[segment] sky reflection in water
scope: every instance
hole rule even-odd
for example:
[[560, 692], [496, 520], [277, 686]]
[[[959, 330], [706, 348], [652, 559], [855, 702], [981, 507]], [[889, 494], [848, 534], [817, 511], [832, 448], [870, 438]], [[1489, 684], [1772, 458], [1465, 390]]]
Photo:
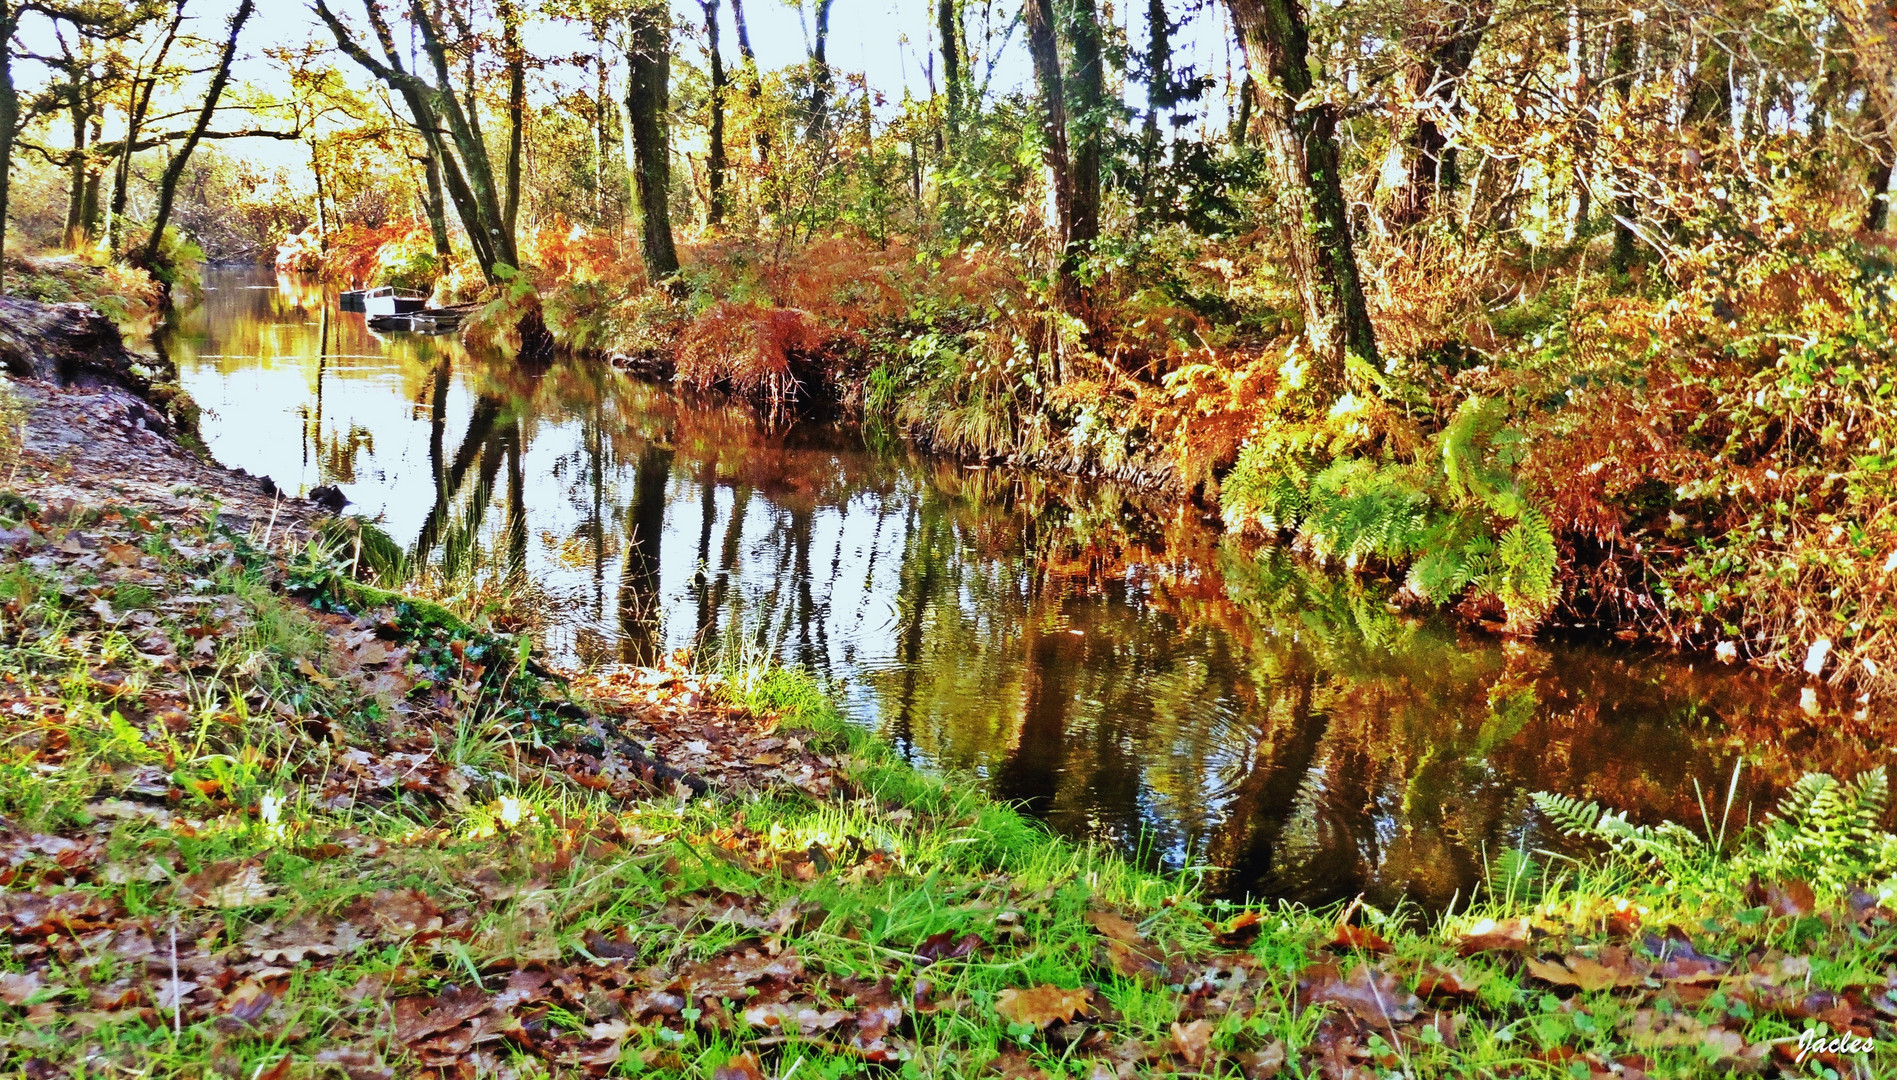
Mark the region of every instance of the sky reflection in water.
[[1190, 857], [1220, 866], [1223, 891], [1326, 901], [1357, 895], [1438, 907], [1468, 892], [1503, 849], [1544, 846], [1525, 793], [1540, 788], [1593, 796], [1638, 814], [1696, 818], [1695, 777], [1717, 808], [1738, 753], [1750, 761], [1737, 802], [1758, 805], [1805, 767], [1851, 772], [1887, 758], [1880, 735], [1831, 711], [1813, 718], [1798, 710], [1796, 687], [1696, 664], [1576, 646], [1508, 643], [1392, 613], [1377, 592], [1223, 542], [1192, 513], [1101, 485], [961, 468], [831, 425], [770, 429], [739, 404], [692, 401], [587, 362], [528, 371], [439, 338], [377, 336], [309, 285], [247, 271], [209, 273], [207, 300], [164, 343], [205, 412], [204, 433], [217, 458], [298, 491], [329, 482], [433, 563], [464, 572], [518, 574], [547, 615], [546, 648], [563, 662], [645, 662], [671, 649], [735, 639], [838, 681], [847, 709], [923, 764], [965, 771], [1068, 834], [1095, 837], [1178, 864]]

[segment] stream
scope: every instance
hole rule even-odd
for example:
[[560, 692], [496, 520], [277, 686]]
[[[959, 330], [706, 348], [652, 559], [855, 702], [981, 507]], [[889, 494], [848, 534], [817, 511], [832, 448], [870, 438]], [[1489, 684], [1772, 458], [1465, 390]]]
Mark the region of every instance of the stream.
[[805, 666], [834, 685], [844, 709], [919, 765], [965, 774], [1066, 834], [1111, 844], [1152, 864], [1211, 866], [1208, 884], [1225, 895], [1444, 907], [1472, 890], [1508, 851], [1551, 847], [1528, 796], [1539, 789], [1597, 798], [1638, 818], [1701, 822], [1700, 791], [1716, 827], [1736, 762], [1743, 757], [1732, 817], [1755, 813], [1805, 768], [1850, 773], [1885, 760], [1887, 740], [1846, 699], [1801, 706], [1799, 684], [1692, 658], [1560, 642], [1507, 642], [1451, 623], [1397, 612], [1377, 590], [1270, 551], [1248, 551], [1193, 509], [1098, 482], [977, 468], [920, 455], [890, 435], [841, 423], [768, 424], [739, 402], [682, 396], [595, 362], [562, 361], [540, 370], [472, 353], [450, 337], [375, 334], [318, 286], [261, 270], [207, 270], [205, 300], [159, 340], [204, 411], [203, 435], [220, 463], [269, 477], [292, 493], [331, 483], [435, 573], [517, 590], [518, 618], [562, 664], [647, 663], [680, 648], [718, 645]]

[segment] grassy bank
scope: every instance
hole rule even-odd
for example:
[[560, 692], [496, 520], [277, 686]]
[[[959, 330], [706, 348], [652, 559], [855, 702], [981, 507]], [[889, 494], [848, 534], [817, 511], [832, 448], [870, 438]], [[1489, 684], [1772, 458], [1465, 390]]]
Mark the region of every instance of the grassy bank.
[[1172, 1072], [1227, 1076], [1716, 1075], [1739, 1069], [1869, 1075], [1889, 1052], [1790, 1065], [1801, 1030], [1886, 1035], [1895, 992], [1885, 972], [1897, 920], [1874, 890], [1893, 870], [1897, 841], [1880, 831], [1881, 779], [1844, 789], [1815, 780], [1775, 830], [1721, 839], [1717, 792], [1702, 827], [1639, 831], [1574, 805], [1543, 804], [1550, 818], [1613, 844], [1586, 866], [1532, 853], [1498, 853], [1490, 890], [1451, 915], [1224, 906], [1199, 899], [1189, 877], [1155, 875], [1057, 838], [969, 787], [919, 774], [837, 714], [820, 688], [793, 671], [608, 670], [565, 683], [536, 676], [519, 642], [478, 632], [447, 613], [349, 585], [322, 551], [124, 508], [44, 507], [14, 495], [0, 502], [0, 693], [6, 700], [0, 772], [8, 952], [0, 979], [0, 1064], [14, 1073], [273, 1076], [463, 1074], [1098, 1076]]

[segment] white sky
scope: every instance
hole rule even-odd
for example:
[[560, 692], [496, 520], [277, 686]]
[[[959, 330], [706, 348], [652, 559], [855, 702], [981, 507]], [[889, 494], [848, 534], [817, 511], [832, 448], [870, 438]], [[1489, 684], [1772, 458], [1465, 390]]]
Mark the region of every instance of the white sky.
[[[839, 72], [864, 72], [872, 89], [883, 94], [885, 117], [899, 105], [905, 89], [918, 98], [929, 94], [925, 68], [934, 44], [932, 0], [834, 0], [828, 59]], [[237, 80], [263, 90], [288, 89], [282, 70], [264, 56], [265, 50], [314, 42], [329, 46], [339, 69], [357, 86], [368, 86], [369, 77], [339, 52], [308, 0], [261, 0], [244, 31]], [[802, 18], [794, 0], [749, 0], [745, 7], [753, 47], [766, 70], [803, 62], [815, 0], [806, 0]], [[1229, 61], [1227, 22], [1221, 5], [1209, 4], [1175, 42], [1175, 65], [1192, 64], [1223, 79]], [[590, 54], [594, 49], [581, 26], [559, 20], [536, 18], [524, 29], [528, 51], [539, 56]], [[1028, 86], [1031, 70], [1018, 30], [1009, 38], [994, 71], [990, 92], [998, 96]], [[702, 12], [695, 0], [673, 0], [677, 54], [693, 64], [703, 64]], [[238, 0], [190, 0], [186, 33], [219, 42]], [[985, 17], [999, 36], [1019, 9], [1019, 0], [968, 0], [968, 33], [979, 55]], [[220, 151], [263, 161], [302, 161], [302, 151], [293, 143], [253, 139], [220, 143]], [[1146, 34], [1144, 4], [1123, 0], [1112, 15], [1135, 50], [1144, 46]], [[27, 15], [18, 36], [28, 51], [58, 52], [47, 21], [38, 15]], [[721, 50], [729, 67], [738, 64], [737, 37], [729, 0], [720, 7]], [[27, 92], [46, 78], [45, 71], [30, 61], [17, 64], [16, 78]], [[332, 7], [366, 31], [360, 0], [330, 0]], [[1216, 123], [1224, 122], [1223, 84], [1202, 103]], [[530, 93], [546, 98], [560, 89], [545, 76], [530, 82]], [[569, 67], [552, 76], [569, 86], [587, 76]], [[1129, 87], [1127, 97], [1137, 105], [1142, 96], [1140, 87]], [[112, 139], [115, 116], [108, 115], [105, 138]], [[978, 55], [976, 77], [987, 74]], [[401, 0], [385, 4], [392, 11], [402, 6]]]

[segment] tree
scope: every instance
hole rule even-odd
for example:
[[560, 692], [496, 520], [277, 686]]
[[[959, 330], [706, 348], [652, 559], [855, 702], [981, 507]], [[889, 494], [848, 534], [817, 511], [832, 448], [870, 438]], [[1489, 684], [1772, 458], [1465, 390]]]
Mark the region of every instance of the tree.
[[254, 0], [240, 0], [239, 6], [231, 18], [228, 35], [194, 127], [172, 159], [161, 179], [157, 206], [145, 245], [137, 261], [147, 268], [158, 266], [164, 234], [176, 195], [177, 184], [192, 153], [205, 134], [229, 79], [239, 37], [254, 8]]
[[827, 59], [827, 44], [831, 11], [834, 0], [817, 0], [815, 16], [815, 33], [809, 56], [809, 68], [810, 88], [809, 92], [807, 138], [816, 138], [826, 122], [828, 97], [832, 87], [833, 75]]
[[1277, 177], [1277, 199], [1291, 265], [1304, 308], [1306, 337], [1312, 347], [1314, 361], [1306, 376], [1306, 386], [1319, 399], [1334, 396], [1342, 390], [1345, 356], [1353, 354], [1375, 364], [1379, 356], [1354, 250], [1341, 186], [1340, 157], [1335, 135], [1337, 108], [1327, 101], [1313, 101], [1308, 33], [1300, 0], [1227, 0], [1258, 90], [1256, 120], [1267, 140], [1267, 151]]
[[506, 233], [517, 236], [518, 209], [520, 201], [523, 143], [526, 110], [525, 99], [525, 77], [526, 55], [520, 40], [520, 14], [517, 5], [510, 0], [505, 0], [498, 6], [503, 23], [502, 51], [508, 74], [507, 110], [509, 123], [509, 138], [505, 169], [505, 191], [502, 213]]
[[706, 27], [710, 86], [707, 165], [708, 185], [707, 223], [715, 226], [722, 223], [726, 212], [727, 195], [725, 189], [727, 162], [725, 143], [725, 99], [727, 80], [720, 49], [718, 20], [719, 0], [699, 0]]
[[1394, 217], [1401, 223], [1419, 222], [1431, 209], [1439, 192], [1453, 192], [1459, 183], [1458, 160], [1443, 122], [1453, 105], [1458, 87], [1469, 71], [1491, 18], [1489, 0], [1478, 0], [1460, 9], [1433, 39], [1426, 42], [1414, 67], [1411, 94], [1419, 104], [1416, 122], [1409, 135], [1408, 177]]
[[680, 270], [669, 219], [670, 151], [668, 127], [670, 47], [668, 10], [657, 0], [645, 0], [629, 10], [626, 53], [629, 71], [625, 103], [634, 155], [633, 176], [641, 214], [640, 243], [649, 278], [655, 283], [673, 276]]
[[447, 48], [438, 22], [420, 0], [409, 0], [409, 21], [420, 37], [434, 74], [434, 82], [406, 69], [381, 0], [364, 0], [365, 11], [383, 55], [380, 61], [365, 48], [325, 0], [315, 0], [316, 10], [345, 54], [404, 98], [417, 129], [440, 166], [450, 199], [455, 205], [484, 278], [492, 285], [520, 268], [515, 235], [502, 202], [476, 112], [465, 107], [454, 91]]
[[1059, 263], [1059, 292], [1064, 303], [1076, 307], [1080, 301], [1080, 287], [1070, 255], [1074, 233], [1074, 180], [1068, 140], [1068, 122], [1052, 0], [1025, 0], [1023, 19], [1041, 104], [1042, 155], [1054, 201], [1055, 219], [1052, 224]]
[[948, 144], [952, 147], [959, 138], [963, 100], [966, 47], [964, 42], [961, 0], [937, 0], [937, 28], [940, 35], [940, 50], [943, 60], [944, 88], [946, 96], [946, 110], [945, 119], [948, 135]]

